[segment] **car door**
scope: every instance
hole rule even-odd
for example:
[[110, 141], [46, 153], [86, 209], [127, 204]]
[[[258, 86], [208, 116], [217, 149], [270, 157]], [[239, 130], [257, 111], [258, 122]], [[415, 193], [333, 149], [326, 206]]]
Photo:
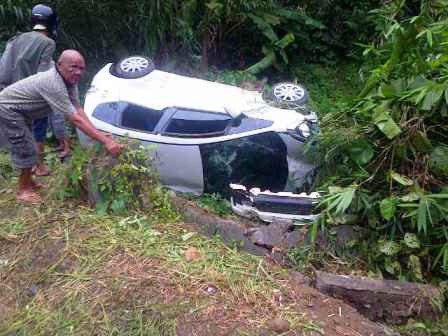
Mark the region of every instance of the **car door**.
[[[179, 137], [178, 141], [166, 141], [163, 135], [163, 129], [173, 127], [177, 120], [175, 117], [177, 110], [171, 107], [166, 108], [160, 111], [133, 104], [129, 104], [126, 108], [121, 111], [121, 115], [119, 126], [130, 130], [130, 137], [139, 139], [145, 146], [149, 156], [152, 158], [153, 166], [158, 170], [162, 184], [174, 190], [182, 192], [188, 192], [196, 194], [202, 194], [204, 189], [202, 162], [198, 145], [184, 143], [183, 138]], [[158, 136], [156, 141], [145, 141], [141, 135], [146, 133], [152, 133]]]
[[[161, 132], [162, 136], [177, 137], [184, 139], [195, 138], [200, 141], [199, 149], [200, 159], [203, 175], [204, 192], [220, 192], [226, 194], [229, 190], [229, 183], [244, 183], [251, 187], [256, 186], [266, 189], [279, 191], [284, 189], [288, 175], [288, 170], [286, 146], [277, 133], [271, 132], [244, 135], [245, 131], [250, 131], [257, 128], [262, 128], [272, 124], [268, 121], [260, 120], [233, 119], [230, 115], [222, 113], [181, 108], [176, 108], [176, 112], [172, 116]], [[229, 135], [236, 133], [242, 136], [233, 140]], [[216, 137], [220, 137], [220, 141], [216, 141]]]
[[[164, 148], [160, 152], [163, 157], [162, 161], [165, 165], [169, 162], [172, 166], [161, 169], [161, 171], [169, 172], [169, 181], [165, 180], [164, 184], [176, 190], [193, 192], [201, 195], [204, 191], [204, 172], [203, 159], [201, 155], [200, 146], [191, 144], [192, 139], [200, 140], [209, 139], [224, 135], [227, 127], [231, 123], [232, 119], [229, 115], [225, 114], [179, 107], [170, 107], [166, 114], [170, 118], [166, 118], [166, 123], [160, 123], [157, 128], [157, 132], [161, 134], [162, 138], [169, 138], [171, 143], [176, 139], [176, 144], [169, 144], [161, 145], [161, 149]], [[187, 139], [190, 144], [186, 145]]]
[[[95, 124], [101, 123], [100, 129], [106, 130], [116, 135], [126, 135], [131, 139], [137, 139], [144, 145], [152, 164], [159, 174], [162, 184], [176, 191], [189, 192], [196, 194], [202, 194], [204, 189], [201, 157], [198, 145], [184, 144], [181, 137], [176, 141], [166, 142], [164, 137], [159, 135], [163, 126], [167, 124], [175, 112], [172, 108], [158, 110], [123, 101], [118, 101], [99, 104], [92, 113]], [[93, 145], [95, 142], [78, 129], [78, 135], [81, 145], [86, 146]]]

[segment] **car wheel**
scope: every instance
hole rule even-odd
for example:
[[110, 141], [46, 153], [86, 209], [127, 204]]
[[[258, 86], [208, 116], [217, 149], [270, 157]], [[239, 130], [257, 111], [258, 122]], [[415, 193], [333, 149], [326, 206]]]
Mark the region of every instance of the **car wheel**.
[[275, 100], [280, 102], [291, 103], [299, 105], [306, 104], [308, 100], [309, 96], [307, 90], [302, 86], [292, 83], [277, 83], [272, 88], [272, 96]]
[[130, 79], [134, 79], [142, 77], [152, 72], [155, 68], [153, 61], [149, 58], [144, 56], [131, 56], [122, 59], [116, 63], [112, 65], [111, 69], [111, 73], [116, 76], [122, 78]]

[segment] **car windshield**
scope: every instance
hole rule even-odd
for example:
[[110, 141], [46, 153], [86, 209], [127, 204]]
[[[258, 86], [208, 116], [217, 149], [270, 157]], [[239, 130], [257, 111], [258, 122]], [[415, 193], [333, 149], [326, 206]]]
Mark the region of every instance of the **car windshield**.
[[232, 118], [229, 114], [223, 113], [176, 107], [169, 107], [162, 110], [153, 109], [127, 102], [123, 101], [119, 102], [111, 102], [99, 104], [93, 112], [93, 117], [97, 119], [112, 125], [147, 133], [161, 133], [164, 135], [172, 137], [195, 138], [201, 138], [214, 137], [226, 135], [238, 134], [268, 127], [272, 125], [272, 121], [254, 118], [241, 114], [237, 118]]
[[176, 111], [162, 133], [169, 136], [190, 137], [207, 137], [224, 135], [226, 129], [233, 119], [227, 114], [190, 109], [180, 108], [176, 108]]
[[111, 102], [99, 104], [91, 115], [97, 119], [115, 126], [121, 126], [125, 128], [148, 132], [154, 132], [156, 126], [163, 115], [163, 111], [152, 109], [127, 102]]
[[148, 132], [153, 132], [157, 124], [162, 116], [162, 111], [156, 110], [141, 106], [129, 103], [125, 103], [125, 105], [122, 111], [121, 125], [126, 128], [128, 128]]

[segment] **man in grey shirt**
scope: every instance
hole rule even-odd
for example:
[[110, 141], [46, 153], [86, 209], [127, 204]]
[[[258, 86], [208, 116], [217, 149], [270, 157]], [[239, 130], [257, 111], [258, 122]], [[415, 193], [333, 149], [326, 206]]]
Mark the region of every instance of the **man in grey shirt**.
[[49, 70], [29, 77], [19, 81], [5, 88], [0, 94], [0, 127], [6, 136], [10, 146], [12, 161], [16, 168], [20, 169], [20, 174], [16, 199], [21, 202], [32, 203], [40, 203], [42, 199], [36, 190], [39, 186], [32, 176], [32, 167], [37, 163], [37, 148], [29, 127], [30, 121], [44, 117], [50, 113], [55, 114], [63, 114], [66, 119], [89, 136], [104, 144], [107, 150], [113, 155], [118, 155], [124, 147], [96, 129], [87, 117], [79, 103], [77, 85], [85, 69], [85, 62], [83, 56], [75, 50], [66, 50], [61, 55], [56, 66]]
[[[0, 90], [5, 87], [25, 78], [40, 72], [48, 70], [53, 64], [52, 58], [55, 51], [55, 41], [49, 37], [55, 36], [58, 26], [58, 18], [55, 11], [50, 7], [43, 4], [39, 4], [32, 7], [31, 20], [33, 26], [33, 30], [25, 33], [19, 33], [8, 41], [4, 55], [0, 64]], [[37, 143], [38, 149], [38, 163], [35, 167], [34, 172], [37, 176], [49, 175], [49, 171], [43, 162], [44, 142], [45, 142], [48, 125], [48, 118], [44, 117], [33, 122], [33, 135]], [[70, 150], [65, 128], [65, 120], [50, 118], [53, 132], [58, 140], [61, 151], [61, 157], [68, 155]]]

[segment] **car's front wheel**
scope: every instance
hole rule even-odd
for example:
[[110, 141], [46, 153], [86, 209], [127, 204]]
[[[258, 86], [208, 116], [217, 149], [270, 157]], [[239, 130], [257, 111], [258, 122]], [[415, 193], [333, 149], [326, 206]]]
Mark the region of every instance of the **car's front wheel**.
[[150, 58], [143, 56], [129, 56], [131, 57], [126, 57], [117, 62], [112, 65], [110, 70], [112, 74], [118, 77], [128, 79], [133, 79], [140, 78], [147, 75], [155, 69], [154, 63]]

